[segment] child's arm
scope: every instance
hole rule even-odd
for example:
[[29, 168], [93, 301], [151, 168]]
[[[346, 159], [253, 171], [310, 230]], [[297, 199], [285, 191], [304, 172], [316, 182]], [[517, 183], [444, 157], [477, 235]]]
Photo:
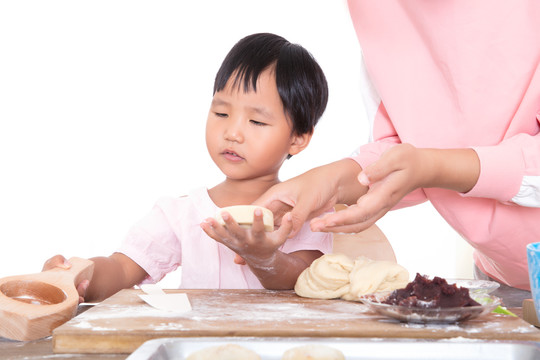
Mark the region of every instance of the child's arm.
[[[80, 296], [80, 302], [99, 302], [111, 296], [122, 289], [129, 288], [141, 282], [147, 275], [146, 271], [124, 254], [118, 253], [114, 253], [108, 257], [98, 257], [90, 258], [94, 263], [94, 270], [92, 278], [90, 282], [86, 280], [76, 286]], [[56, 255], [44, 263], [43, 270], [47, 270], [55, 267], [66, 268], [70, 268], [71, 264], [61, 255]]]
[[277, 250], [286, 240], [292, 229], [292, 221], [289, 213], [285, 215], [278, 230], [271, 233], [265, 232], [261, 210], [255, 210], [252, 229], [245, 229], [239, 226], [229, 214], [224, 212], [222, 216], [226, 226], [222, 226], [213, 218], [208, 219], [200, 225], [208, 235], [228, 247], [244, 259], [247, 264], [265, 288], [277, 290], [293, 289], [297, 279], [301, 272], [306, 268], [316, 259], [322, 255], [321, 251], [313, 250], [302, 250], [287, 254]]
[[277, 250], [274, 257], [271, 259], [259, 261], [255, 258], [247, 259], [243, 257], [247, 264], [265, 288], [273, 290], [286, 290], [293, 289], [299, 276], [306, 268], [310, 266], [312, 262], [324, 254], [317, 250], [302, 250], [293, 252], [288, 254]]

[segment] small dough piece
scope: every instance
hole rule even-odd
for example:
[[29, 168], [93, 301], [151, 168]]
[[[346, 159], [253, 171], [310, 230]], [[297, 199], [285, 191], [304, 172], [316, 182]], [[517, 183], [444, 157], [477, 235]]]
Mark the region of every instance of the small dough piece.
[[185, 360], [262, 360], [258, 354], [251, 350], [236, 344], [224, 344], [205, 348], [197, 351], [189, 355]]
[[286, 350], [283, 355], [281, 359], [284, 360], [345, 360], [344, 354], [339, 350], [325, 345], [315, 344], [310, 344], [308, 345], [300, 346]]
[[311, 298], [329, 299], [338, 298], [349, 292], [349, 274], [355, 264], [350, 258], [342, 254], [326, 254], [312, 262], [312, 264], [301, 273], [295, 285], [294, 291], [300, 296]]
[[216, 214], [215, 219], [222, 225], [226, 225], [221, 215], [221, 213], [225, 211], [229, 213], [239, 225], [246, 228], [250, 228], [252, 226], [254, 217], [254, 210], [258, 208], [262, 210], [264, 227], [265, 231], [274, 231], [274, 224], [273, 213], [268, 209], [259, 206], [251, 205], [237, 205], [223, 208], [219, 210], [218, 214]]
[[407, 285], [409, 277], [408, 271], [398, 264], [390, 261], [375, 261], [363, 256], [359, 256], [356, 260], [353, 268], [350, 274], [350, 292], [341, 297], [346, 300], [359, 300], [360, 296], [373, 293], [387, 291], [392, 291], [396, 289], [403, 288]]

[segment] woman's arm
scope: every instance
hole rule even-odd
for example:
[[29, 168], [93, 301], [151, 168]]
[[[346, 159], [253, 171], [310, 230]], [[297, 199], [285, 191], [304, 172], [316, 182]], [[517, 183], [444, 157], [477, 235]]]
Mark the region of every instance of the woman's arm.
[[420, 149], [408, 144], [397, 144], [382, 154], [379, 160], [366, 167], [358, 176], [358, 181], [369, 188], [366, 194], [358, 198], [355, 205], [337, 213], [328, 215], [312, 221], [311, 226], [314, 231], [347, 232], [359, 232], [365, 230], [398, 204], [406, 195], [419, 188], [439, 187], [449, 189], [464, 193], [473, 188], [477, 181], [480, 171], [480, 163], [475, 151], [471, 149]]

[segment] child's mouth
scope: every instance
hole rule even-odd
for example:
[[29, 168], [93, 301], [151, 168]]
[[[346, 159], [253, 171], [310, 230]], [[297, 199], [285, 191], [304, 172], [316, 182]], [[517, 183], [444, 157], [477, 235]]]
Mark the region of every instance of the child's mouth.
[[231, 161], [240, 161], [245, 159], [233, 151], [231, 151], [227, 150], [222, 153], [225, 158]]

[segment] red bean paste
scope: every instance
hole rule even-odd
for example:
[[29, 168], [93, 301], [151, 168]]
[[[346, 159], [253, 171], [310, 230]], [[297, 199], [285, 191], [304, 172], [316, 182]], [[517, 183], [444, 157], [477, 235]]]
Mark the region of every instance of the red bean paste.
[[394, 290], [390, 295], [383, 303], [393, 305], [397, 305], [412, 308], [443, 308], [458, 307], [479, 306], [480, 304], [471, 298], [469, 294], [469, 289], [462, 287], [457, 288], [456, 284], [448, 284], [446, 280], [439, 277], [435, 277], [431, 280], [417, 273], [415, 280], [407, 284], [406, 288]]

